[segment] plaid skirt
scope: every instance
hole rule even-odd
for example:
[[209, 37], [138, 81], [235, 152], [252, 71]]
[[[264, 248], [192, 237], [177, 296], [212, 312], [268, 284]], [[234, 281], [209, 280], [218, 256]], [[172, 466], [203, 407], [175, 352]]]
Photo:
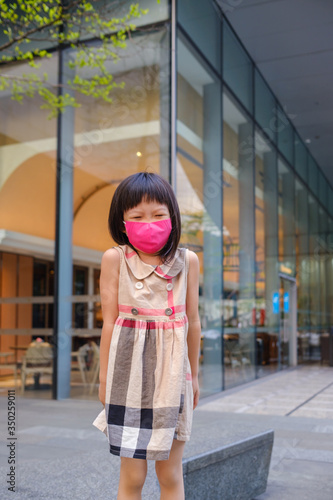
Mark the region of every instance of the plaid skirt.
[[107, 374], [105, 408], [101, 413], [105, 412], [105, 425], [101, 424], [101, 418], [98, 426], [108, 437], [110, 453], [114, 455], [149, 460], [168, 460], [173, 440], [189, 441], [191, 432], [193, 411], [193, 395], [191, 369], [188, 357], [187, 343], [188, 321], [186, 315], [171, 320], [141, 319], [118, 316], [114, 328], [111, 341]]

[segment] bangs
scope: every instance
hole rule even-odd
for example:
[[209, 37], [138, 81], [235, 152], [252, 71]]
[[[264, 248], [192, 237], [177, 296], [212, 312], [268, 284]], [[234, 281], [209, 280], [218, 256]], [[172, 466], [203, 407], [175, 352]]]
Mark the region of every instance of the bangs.
[[150, 176], [138, 175], [127, 184], [127, 190], [123, 193], [122, 208], [123, 212], [133, 208], [143, 201], [151, 202], [153, 201], [167, 205], [170, 210], [170, 194], [163, 182], [161, 182], [159, 178], [153, 178]]

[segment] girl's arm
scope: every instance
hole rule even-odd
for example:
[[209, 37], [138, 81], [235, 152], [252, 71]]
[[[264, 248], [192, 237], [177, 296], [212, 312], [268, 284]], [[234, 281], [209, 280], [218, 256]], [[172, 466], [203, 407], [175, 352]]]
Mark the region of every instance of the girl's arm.
[[193, 251], [189, 251], [189, 266], [187, 284], [186, 307], [186, 312], [188, 319], [188, 334], [187, 339], [189, 363], [190, 361], [192, 376], [193, 396], [193, 409], [197, 406], [199, 398], [199, 385], [198, 381], [199, 359], [199, 354], [201, 334], [201, 327], [199, 313], [199, 270], [200, 272], [199, 260], [197, 256]]
[[120, 259], [118, 251], [112, 248], [104, 252], [101, 263], [100, 284], [100, 289], [103, 323], [100, 346], [100, 366], [99, 379], [100, 383], [99, 390], [99, 399], [105, 407], [106, 380], [108, 364], [109, 352], [112, 334], [115, 322], [118, 316], [118, 289], [119, 277]]

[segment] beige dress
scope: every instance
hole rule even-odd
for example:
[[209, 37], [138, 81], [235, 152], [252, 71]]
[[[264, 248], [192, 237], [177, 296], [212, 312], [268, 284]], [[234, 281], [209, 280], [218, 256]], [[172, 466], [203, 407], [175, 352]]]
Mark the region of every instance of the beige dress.
[[193, 411], [193, 395], [191, 369], [188, 357], [187, 339], [188, 321], [186, 314], [186, 301], [187, 279], [189, 264], [189, 253], [187, 249], [178, 247], [175, 255], [170, 263], [159, 266], [153, 266], [142, 261], [136, 252], [127, 245], [115, 247], [120, 255], [120, 269], [118, 298], [119, 314], [114, 327], [110, 347], [107, 374], [105, 407], [92, 423], [108, 437], [110, 453], [115, 455], [133, 458], [160, 460], [168, 460], [173, 440], [189, 441], [191, 432]]

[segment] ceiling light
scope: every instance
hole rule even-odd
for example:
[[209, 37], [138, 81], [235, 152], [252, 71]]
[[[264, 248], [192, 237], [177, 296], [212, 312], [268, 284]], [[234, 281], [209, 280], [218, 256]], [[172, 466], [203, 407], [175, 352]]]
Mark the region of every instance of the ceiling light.
[[141, 155], [143, 154], [139, 151], [135, 154], [139, 157], [143, 156]]

